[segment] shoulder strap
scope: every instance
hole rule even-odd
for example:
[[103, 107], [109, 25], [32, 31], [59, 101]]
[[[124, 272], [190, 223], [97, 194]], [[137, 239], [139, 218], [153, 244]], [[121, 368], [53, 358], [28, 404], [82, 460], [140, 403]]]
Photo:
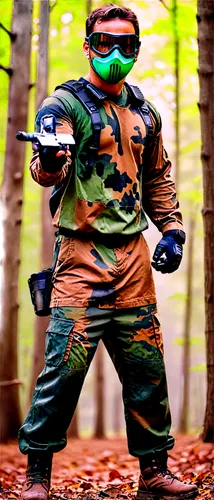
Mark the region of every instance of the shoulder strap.
[[96, 154], [99, 148], [100, 142], [100, 136], [102, 127], [102, 123], [99, 110], [98, 108], [102, 105], [107, 96], [106, 94], [97, 88], [92, 84], [83, 78], [80, 78], [78, 81], [72, 80], [67, 81], [59, 86], [57, 86], [55, 90], [60, 89], [58, 88], [64, 89], [70, 92], [78, 99], [89, 114], [91, 118], [92, 124], [93, 134], [93, 138], [92, 143], [90, 147], [90, 151], [88, 163], [89, 171], [89, 177], [94, 164]]
[[132, 85], [131, 85], [126, 82], [124, 84], [127, 90], [129, 95], [131, 98], [131, 103], [139, 107], [143, 105], [145, 101], [144, 95], [142, 93], [139, 87]]
[[146, 145], [149, 145], [154, 135], [153, 126], [149, 108], [148, 107], [145, 101], [145, 100], [144, 96], [139, 88], [139, 87], [125, 83], [125, 85], [131, 98], [131, 103], [138, 108], [140, 114], [145, 124], [146, 128]]
[[152, 116], [154, 120], [155, 124], [155, 135], [156, 135], [160, 132], [162, 125], [161, 117], [159, 113], [155, 107], [150, 101], [146, 101], [147, 108], [149, 109], [150, 113]]
[[[102, 125], [99, 109], [107, 97], [105, 93], [83, 78], [80, 78], [78, 81], [74, 80], [69, 80], [62, 84], [57, 86], [55, 90], [60, 89], [64, 89], [70, 92], [78, 99], [89, 114], [91, 118], [93, 133], [93, 139], [90, 147], [90, 151], [88, 163], [89, 171], [88, 173], [90, 177], [94, 163], [96, 154], [99, 148]], [[142, 93], [138, 86], [129, 85], [126, 81], [125, 86], [130, 97], [132, 105], [137, 107], [146, 127], [146, 145], [149, 145], [154, 135], [153, 122], [152, 124], [151, 113], [156, 123], [155, 131], [157, 133], [160, 129], [160, 120], [158, 120], [157, 114], [154, 110], [153, 106], [148, 106]]]
[[140, 114], [145, 124], [146, 128], [146, 133], [147, 131], [146, 138], [146, 145], [150, 145], [154, 135], [153, 126], [150, 114], [150, 112], [145, 102], [139, 109]]

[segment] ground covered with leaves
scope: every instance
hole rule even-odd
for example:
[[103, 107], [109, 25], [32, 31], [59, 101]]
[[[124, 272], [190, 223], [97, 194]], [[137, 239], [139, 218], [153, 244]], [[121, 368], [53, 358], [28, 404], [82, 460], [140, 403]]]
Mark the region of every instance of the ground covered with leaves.
[[[91, 499], [101, 500], [111, 498], [134, 500], [136, 492], [139, 473], [138, 462], [135, 458], [129, 455], [125, 438], [113, 438], [115, 439], [93, 440], [88, 439], [74, 440], [69, 440], [66, 449], [54, 456], [52, 480], [51, 499], [67, 500], [72, 498]], [[188, 436], [177, 436], [176, 446], [170, 451], [169, 465], [170, 470], [182, 480], [195, 483], [199, 488], [200, 495], [197, 499], [209, 500], [214, 499], [214, 448], [212, 444], [206, 444], [196, 437]], [[17, 444], [13, 442], [0, 447], [0, 498], [18, 499], [25, 478], [26, 462], [26, 457], [20, 454]]]

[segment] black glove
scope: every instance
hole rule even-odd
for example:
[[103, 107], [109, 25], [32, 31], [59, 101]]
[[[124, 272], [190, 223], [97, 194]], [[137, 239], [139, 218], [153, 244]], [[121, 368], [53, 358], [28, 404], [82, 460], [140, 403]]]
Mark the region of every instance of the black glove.
[[169, 230], [164, 233], [162, 238], [156, 247], [153, 257], [152, 266], [158, 271], [164, 274], [167, 273], [171, 273], [178, 269], [179, 266], [182, 259], [183, 249], [182, 245], [185, 243], [185, 233], [180, 230]]
[[57, 172], [62, 169], [63, 166], [66, 162], [68, 157], [72, 156], [71, 155], [68, 145], [63, 148], [58, 148], [54, 146], [49, 146], [43, 147], [37, 144], [33, 143], [32, 147], [34, 151], [35, 151], [39, 152], [39, 156], [42, 168], [47, 172], [49, 173], [53, 173]]

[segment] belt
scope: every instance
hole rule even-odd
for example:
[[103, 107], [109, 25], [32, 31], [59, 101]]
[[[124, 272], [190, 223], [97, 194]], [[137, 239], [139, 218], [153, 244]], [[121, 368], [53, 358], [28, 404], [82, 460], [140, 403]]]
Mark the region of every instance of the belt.
[[132, 234], [130, 235], [113, 233], [109, 234], [99, 233], [101, 232], [96, 231], [88, 233], [84, 233], [79, 231], [74, 231], [69, 229], [63, 228], [59, 228], [55, 234], [58, 235], [62, 235], [70, 238], [77, 239], [85, 241], [91, 241], [96, 242], [102, 244], [107, 247], [114, 248], [120, 247], [127, 244], [129, 241], [133, 240], [139, 233]]

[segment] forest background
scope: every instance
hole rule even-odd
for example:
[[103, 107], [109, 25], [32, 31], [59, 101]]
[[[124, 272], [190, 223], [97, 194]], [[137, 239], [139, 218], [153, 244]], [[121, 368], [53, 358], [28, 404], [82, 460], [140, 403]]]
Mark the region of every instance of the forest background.
[[[179, 56], [178, 60], [179, 74], [179, 126], [180, 134], [179, 157], [180, 161], [178, 191], [188, 237], [182, 264], [176, 274], [163, 276], [154, 272], [165, 345], [165, 355], [173, 423], [175, 430], [180, 427], [182, 400], [184, 382], [183, 359], [187, 312], [190, 331], [190, 348], [191, 352], [189, 368], [190, 382], [188, 405], [188, 428], [191, 433], [200, 431], [203, 423], [206, 397], [204, 318], [203, 233], [201, 212], [202, 204], [202, 173], [200, 157], [200, 134], [199, 113], [197, 104], [199, 99], [197, 29], [195, 0], [181, 0], [177, 2], [176, 20], [173, 16], [173, 0], [166, 3], [156, 0], [121, 2], [134, 10], [138, 16], [140, 22], [142, 46], [139, 59], [128, 79], [130, 83], [137, 84], [142, 90], [145, 96], [155, 104], [162, 115], [164, 143], [173, 164], [173, 176], [178, 176], [174, 165], [177, 163], [175, 133], [176, 88], [175, 53], [175, 37], [179, 42]], [[27, 412], [34, 334], [34, 326], [35, 318], [28, 291], [27, 280], [31, 273], [38, 271], [40, 267], [41, 228], [40, 205], [42, 188], [35, 184], [30, 177], [28, 167], [31, 154], [31, 147], [27, 146], [24, 186], [24, 197], [21, 245], [21, 259], [19, 289], [19, 365], [20, 393], [23, 415]], [[52, 92], [57, 84], [72, 78], [78, 78], [87, 74], [87, 61], [84, 57], [82, 50], [88, 6], [87, 0], [60, 0], [50, 3], [53, 7], [50, 14], [49, 47], [49, 76], [48, 93]], [[118, 431], [123, 434], [125, 429], [119, 382], [107, 354], [104, 359], [105, 376], [104, 381], [106, 434], [113, 435], [116, 425]], [[86, 436], [92, 433], [95, 412], [94, 395], [95, 364], [93, 363], [84, 386], [79, 405], [80, 434]], [[0, 134], [1, 176], [3, 171], [7, 117], [9, 77], [5, 72], [1, 70], [0, 89], [1, 111]], [[36, 61], [39, 34], [38, 1], [34, 1], [31, 68], [31, 81], [36, 82]], [[10, 65], [10, 40], [4, 31], [0, 29], [0, 46], [1, 64], [6, 67]], [[10, 29], [12, 10], [12, 0], [1, 0], [0, 13], [2, 24]], [[28, 131], [33, 131], [35, 110], [35, 86], [30, 89], [30, 103], [28, 125]], [[152, 253], [160, 237], [158, 232], [150, 223], [150, 228], [145, 234]], [[190, 284], [188, 271], [189, 267], [189, 259], [191, 259], [193, 271]], [[106, 2], [94, 1], [92, 9]], [[189, 254], [188, 249], [191, 239], [194, 243]], [[115, 413], [115, 402], [120, 412]]]

